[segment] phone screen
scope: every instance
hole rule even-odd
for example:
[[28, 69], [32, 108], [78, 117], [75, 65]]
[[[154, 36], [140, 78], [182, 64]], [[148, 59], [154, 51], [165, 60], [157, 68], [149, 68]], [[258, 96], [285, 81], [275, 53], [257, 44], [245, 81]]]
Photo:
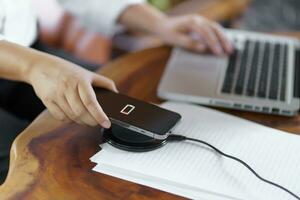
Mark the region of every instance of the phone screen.
[[110, 118], [112, 122], [117, 121], [126, 126], [131, 125], [155, 134], [164, 135], [170, 131], [178, 122], [182, 118], [179, 114], [169, 110], [164, 109], [158, 106], [139, 100], [129, 97], [125, 95], [113, 92], [105, 89], [99, 88], [95, 88], [95, 90], [98, 101], [106, 114]]

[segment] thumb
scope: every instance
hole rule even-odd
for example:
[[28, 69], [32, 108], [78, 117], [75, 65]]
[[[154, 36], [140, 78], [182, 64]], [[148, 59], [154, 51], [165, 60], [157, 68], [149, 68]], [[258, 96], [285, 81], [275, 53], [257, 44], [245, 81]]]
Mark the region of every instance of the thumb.
[[118, 91], [114, 82], [110, 79], [106, 77], [96, 74], [95, 74], [93, 78], [92, 84], [93, 86], [105, 88], [111, 90], [115, 92], [119, 92]]

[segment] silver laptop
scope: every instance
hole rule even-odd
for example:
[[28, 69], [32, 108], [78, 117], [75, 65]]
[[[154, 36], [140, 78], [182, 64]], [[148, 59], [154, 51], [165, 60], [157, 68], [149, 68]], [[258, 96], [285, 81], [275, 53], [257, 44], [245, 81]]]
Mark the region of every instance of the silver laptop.
[[236, 49], [232, 55], [225, 57], [218, 57], [211, 55], [200, 54], [177, 48], [174, 49], [168, 63], [158, 88], [158, 96], [164, 99], [182, 101], [206, 105], [267, 113], [290, 116], [297, 115], [300, 105], [300, 41], [292, 38], [259, 33], [234, 30], [226, 30], [229, 37], [233, 42]]

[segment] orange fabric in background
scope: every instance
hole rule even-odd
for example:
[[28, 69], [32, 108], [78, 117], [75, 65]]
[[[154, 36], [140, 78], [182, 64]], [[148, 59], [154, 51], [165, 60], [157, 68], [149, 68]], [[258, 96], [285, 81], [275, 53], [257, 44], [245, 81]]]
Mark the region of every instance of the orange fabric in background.
[[62, 49], [69, 53], [70, 53], [79, 58], [91, 63], [100, 64], [106, 63], [111, 57], [112, 46], [112, 42], [110, 38], [107, 38], [98, 33], [92, 32], [83, 28], [79, 23], [77, 19], [61, 7], [59, 5], [55, 0], [35, 0], [34, 5], [37, 11], [39, 26], [39, 37], [42, 42], [49, 46]]

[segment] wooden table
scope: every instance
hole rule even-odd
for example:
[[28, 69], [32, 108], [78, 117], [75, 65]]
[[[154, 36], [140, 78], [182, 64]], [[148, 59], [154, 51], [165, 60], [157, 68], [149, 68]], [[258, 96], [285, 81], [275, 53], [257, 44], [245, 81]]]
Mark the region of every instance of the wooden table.
[[[0, 199], [27, 199], [31, 200], [38, 199], [56, 200], [83, 199], [95, 200], [102, 199], [129, 199], [133, 200], [162, 199], [184, 199], [181, 197], [157, 190], [95, 172], [90, 169], [95, 165], [88, 160], [95, 153], [100, 150], [98, 146], [101, 142], [100, 127], [93, 128], [85, 127], [74, 124], [65, 124], [55, 120], [45, 111], [24, 131], [20, 135], [15, 141], [11, 150], [11, 161], [9, 174], [7, 180], [0, 188]], [[130, 54], [119, 59], [109, 64], [102, 69], [100, 73], [112, 78], [117, 84], [121, 92], [140, 99], [157, 103], [161, 102], [156, 96], [156, 88], [170, 53], [170, 47], [160, 47]], [[300, 133], [300, 115], [292, 118], [237, 111], [223, 110], [226, 112], [275, 128], [293, 133]]]

